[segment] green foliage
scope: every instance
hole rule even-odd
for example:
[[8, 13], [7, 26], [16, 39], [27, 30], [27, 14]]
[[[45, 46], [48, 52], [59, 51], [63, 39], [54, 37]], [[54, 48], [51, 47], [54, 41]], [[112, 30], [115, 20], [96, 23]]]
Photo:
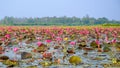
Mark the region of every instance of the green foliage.
[[120, 26], [120, 24], [118, 23], [112, 24], [114, 23], [104, 23], [106, 24], [102, 24], [102, 26]]
[[7, 16], [3, 18], [5, 19], [0, 20], [0, 25], [7, 25], [22, 26], [40, 26], [38, 25], [44, 26], [48, 26], [53, 25], [58, 26], [62, 25], [60, 26], [73, 26], [88, 25], [86, 26], [91, 25], [99, 25], [103, 24], [103, 26], [116, 26], [120, 25], [120, 21], [111, 20], [113, 21], [111, 21], [106, 18], [105, 17], [96, 19], [92, 17], [89, 17], [88, 15], [82, 18], [74, 17], [65, 17], [67, 16], [59, 17], [55, 17], [57, 16], [51, 17], [47, 17], [37, 18], [39, 17], [35, 18], [30, 18], [32, 17], [28, 18], [22, 18], [8, 17]]

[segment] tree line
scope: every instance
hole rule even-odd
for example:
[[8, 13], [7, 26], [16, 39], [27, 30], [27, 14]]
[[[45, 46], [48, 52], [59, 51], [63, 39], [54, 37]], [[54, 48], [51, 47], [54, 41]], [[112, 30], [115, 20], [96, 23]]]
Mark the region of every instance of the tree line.
[[100, 18], [97, 19], [93, 17], [90, 17], [87, 15], [82, 18], [74, 17], [76, 16], [70, 17], [65, 17], [67, 16], [59, 17], [55, 17], [57, 16], [51, 17], [40, 17], [42, 18], [38, 17], [32, 18], [33, 17], [28, 18], [26, 17], [22, 18], [10, 17], [6, 16], [2, 19], [0, 21], [0, 25], [12, 25], [16, 26], [20, 25], [25, 26], [23, 25], [27, 26], [36, 25], [34, 26], [38, 25], [45, 26], [55, 25], [72, 26], [87, 25], [99, 25], [103, 24], [107, 25], [105, 24], [110, 25], [108, 24], [112, 25], [113, 24], [120, 25], [120, 21], [112, 20], [108, 20], [108, 19], [104, 17]]

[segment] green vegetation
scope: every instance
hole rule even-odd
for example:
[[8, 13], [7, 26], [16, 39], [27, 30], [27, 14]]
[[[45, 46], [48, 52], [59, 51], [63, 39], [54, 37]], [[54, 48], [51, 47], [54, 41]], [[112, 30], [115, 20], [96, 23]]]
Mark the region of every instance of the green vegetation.
[[104, 26], [120, 26], [120, 23], [112, 24], [114, 23], [105, 23], [101, 25]]
[[58, 25], [69, 26], [73, 26], [88, 25], [86, 26], [91, 25], [101, 25], [102, 24], [104, 26], [120, 26], [120, 21], [113, 20], [109, 20], [106, 18], [105, 17], [96, 19], [92, 17], [89, 17], [88, 15], [82, 18], [74, 17], [65, 17], [67, 16], [59, 17], [55, 17], [57, 16], [51, 17], [47, 17], [37, 18], [39, 17], [33, 18], [22, 18], [8, 17], [7, 16], [0, 20], [0, 25], [8, 25], [21, 26], [19, 25], [24, 26], [32, 26], [30, 25], [35, 26], [33, 25], [37, 26], [36, 25], [40, 26], [38, 25], [44, 26], [48, 26], [53, 25], [57, 26]]

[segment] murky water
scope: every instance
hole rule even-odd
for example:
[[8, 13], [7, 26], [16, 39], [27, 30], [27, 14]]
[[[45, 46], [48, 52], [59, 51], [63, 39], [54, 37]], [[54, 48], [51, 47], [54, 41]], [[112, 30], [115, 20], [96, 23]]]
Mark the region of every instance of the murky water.
[[[62, 62], [58, 65], [54, 65], [48, 66], [45, 67], [54, 68], [75, 68], [73, 67], [78, 68], [96, 68], [96, 67], [100, 68], [104, 68], [102, 64], [108, 64], [113, 62], [109, 59], [111, 58], [108, 54], [107, 52], [99, 53], [98, 52], [94, 50], [86, 53], [88, 53], [89, 54], [85, 55], [82, 54], [86, 52], [84, 50], [77, 50], [76, 48], [75, 54], [72, 54], [66, 57], [68, 58], [64, 59], [67, 61], [60, 61]], [[4, 55], [7, 56], [12, 60], [17, 60], [19, 61], [19, 65], [18, 67], [24, 68], [30, 66], [35, 66], [39, 68], [40, 68], [44, 67], [38, 63], [45, 61], [43, 60], [37, 60], [43, 56], [39, 53], [32, 52], [33, 48], [37, 48], [37, 47], [36, 43], [28, 44], [24, 44], [26, 43], [22, 42], [22, 45], [13, 45], [9, 47], [7, 47], [5, 48], [5, 52], [2, 54], [0, 55]], [[76, 55], [80, 57], [81, 57], [82, 61], [82, 63], [78, 65], [75, 66], [70, 64], [68, 60], [70, 56], [73, 56], [71, 55]], [[35, 60], [31, 62], [28, 61], [32, 59], [21, 59], [21, 54], [18, 53], [20, 52], [29, 52], [33, 55], [31, 56], [37, 59], [33, 59]], [[56, 52], [52, 55], [55, 56], [58, 58], [61, 58], [61, 60], [64, 55], [61, 51], [63, 49], [58, 50], [60, 49], [56, 49]], [[0, 62], [0, 67], [5, 68], [8, 66], [6, 65], [5, 65], [1, 63]], [[15, 48], [15, 47], [19, 48], [19, 51], [15, 52], [14, 53], [13, 48]], [[94, 58], [97, 57], [101, 58], [101, 60], [93, 60], [93, 58]], [[52, 47], [47, 51], [52, 52], [54, 49]], [[52, 45], [52, 41], [51, 44], [49, 45]], [[21, 48], [19, 47], [22, 46]], [[68, 65], [63, 65], [66, 64]], [[26, 63], [27, 62], [29, 63]]]

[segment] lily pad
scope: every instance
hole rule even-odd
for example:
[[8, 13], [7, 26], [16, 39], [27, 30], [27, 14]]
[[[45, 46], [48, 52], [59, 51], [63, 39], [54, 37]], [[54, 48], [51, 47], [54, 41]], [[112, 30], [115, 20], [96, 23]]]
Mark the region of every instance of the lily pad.
[[107, 52], [112, 50], [108, 47], [106, 45], [103, 49], [104, 52]]
[[90, 46], [94, 48], [98, 48], [98, 46], [95, 41], [92, 41], [90, 45]]
[[47, 62], [41, 62], [39, 63], [43, 66], [48, 66], [52, 65], [52, 62], [51, 62], [45, 61]]
[[39, 68], [36, 66], [27, 66], [29, 67], [25, 67], [28, 68]]
[[87, 46], [85, 41], [81, 41], [81, 44], [80, 42], [79, 47], [86, 47]]
[[75, 64], [76, 65], [81, 63], [82, 61], [82, 59], [78, 56], [74, 56], [70, 57], [69, 61], [71, 64]]
[[67, 52], [71, 54], [72, 52], [72, 54], [75, 53], [74, 49], [72, 48], [68, 48]]
[[27, 52], [22, 52], [21, 55], [21, 59], [25, 59], [32, 58], [32, 54]]
[[47, 50], [47, 46], [43, 44], [37, 48], [37, 52], [45, 52]]
[[4, 63], [2, 64], [9, 65], [18, 66], [19, 62], [18, 64], [18, 61], [11, 60], [7, 60], [2, 62]]
[[10, 58], [7, 56], [2, 56], [1, 55], [0, 60], [4, 60], [2, 61], [7, 60]]

